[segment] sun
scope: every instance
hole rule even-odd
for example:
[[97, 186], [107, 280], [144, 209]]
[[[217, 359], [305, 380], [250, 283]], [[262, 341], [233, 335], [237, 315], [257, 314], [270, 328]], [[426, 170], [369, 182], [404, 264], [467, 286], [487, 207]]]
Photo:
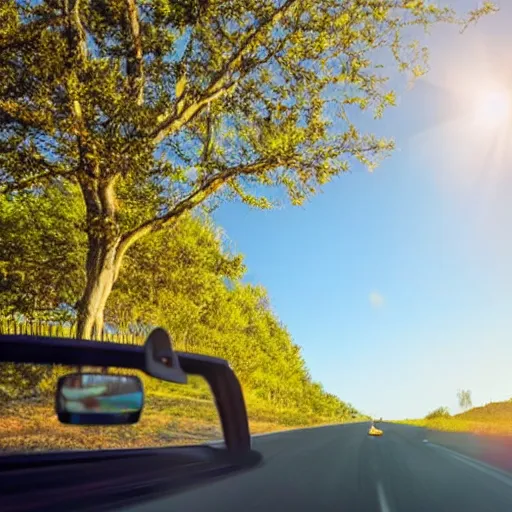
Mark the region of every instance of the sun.
[[493, 86], [495, 87], [486, 87], [481, 89], [476, 93], [474, 109], [474, 121], [483, 128], [496, 128], [501, 126], [509, 120], [511, 113], [511, 94], [504, 88]]

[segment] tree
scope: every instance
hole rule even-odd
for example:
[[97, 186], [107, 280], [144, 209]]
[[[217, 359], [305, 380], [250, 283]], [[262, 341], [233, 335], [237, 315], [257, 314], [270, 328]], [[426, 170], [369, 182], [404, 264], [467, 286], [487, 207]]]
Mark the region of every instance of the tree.
[[[184, 215], [174, 226], [171, 238], [163, 231], [139, 242], [126, 256], [124, 265], [106, 308], [105, 317], [110, 327], [123, 331], [148, 332], [156, 325], [165, 327], [172, 334], [177, 348], [225, 357], [236, 371], [252, 407], [256, 403], [262, 414], [276, 414], [289, 424], [346, 419], [359, 414], [354, 408], [323, 390], [322, 386], [312, 380], [298, 346], [270, 308], [270, 302], [264, 288], [243, 283], [244, 266], [242, 256], [229, 250], [224, 236], [206, 215]], [[76, 302], [83, 280], [84, 242], [85, 234], [81, 228], [82, 210], [78, 187], [70, 185], [66, 187], [47, 187], [36, 194], [23, 192], [0, 197], [0, 259], [3, 271], [0, 314], [21, 314], [26, 318], [60, 319], [73, 312], [61, 305]], [[30, 365], [6, 364], [1, 368], [4, 382], [0, 389], [0, 402], [48, 391], [60, 370]], [[70, 227], [64, 235], [61, 230], [63, 222]]]
[[459, 390], [457, 393], [457, 397], [459, 405], [463, 410], [473, 407], [472, 406], [471, 390]]
[[82, 229], [84, 212], [78, 189], [62, 183], [60, 187], [48, 187], [35, 193], [24, 191], [14, 194], [0, 196], [0, 315], [22, 314], [28, 319], [61, 319], [70, 313], [70, 308], [59, 308], [60, 305], [71, 305], [75, 303], [85, 282], [84, 268], [86, 236]]
[[[78, 307], [78, 337], [88, 337], [102, 328], [104, 309], [128, 249], [146, 235], [173, 225], [182, 215], [204, 203], [237, 196], [250, 205], [268, 208], [269, 200], [252, 194], [262, 186], [282, 186], [296, 205], [357, 160], [371, 167], [393, 147], [391, 142], [360, 133], [350, 119], [354, 108], [373, 109], [378, 118], [386, 106], [394, 104], [394, 93], [386, 88], [386, 74], [376, 60], [377, 50], [390, 50], [402, 71], [421, 75], [426, 49], [402, 40], [404, 31], [410, 27], [426, 27], [440, 21], [459, 22], [452, 10], [417, 0], [321, 0], [40, 0], [4, 0], [0, 7], [0, 179], [4, 191], [46, 187], [56, 180], [67, 180], [79, 185], [84, 202], [87, 238], [86, 281]], [[488, 3], [470, 14], [468, 22], [494, 8]]]
[[168, 329], [179, 346], [188, 350], [197, 349], [197, 325], [205, 322], [213, 303], [227, 292], [226, 283], [237, 281], [245, 271], [242, 255], [233, 255], [225, 250], [219, 231], [206, 216], [183, 216], [175, 226], [171, 238], [164, 232], [155, 234], [151, 239], [141, 241], [127, 254], [125, 264], [106, 308], [105, 317], [108, 322], [123, 329], [150, 328], [158, 325]]

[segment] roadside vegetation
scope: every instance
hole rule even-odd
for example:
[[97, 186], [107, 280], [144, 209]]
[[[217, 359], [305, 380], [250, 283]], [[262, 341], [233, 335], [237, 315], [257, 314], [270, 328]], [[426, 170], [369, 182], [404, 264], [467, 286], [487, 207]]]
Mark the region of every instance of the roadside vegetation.
[[480, 434], [499, 435], [512, 435], [512, 398], [511, 400], [500, 402], [492, 402], [482, 406], [472, 408], [462, 413], [451, 416], [446, 407], [441, 407], [430, 413], [423, 419], [409, 420], [404, 420], [400, 422], [428, 428], [435, 430], [458, 432], [467, 432]]
[[451, 416], [448, 408], [446, 407], [440, 407], [430, 412], [425, 418], [427, 420], [431, 420], [441, 418], [448, 418]]
[[[242, 255], [234, 251], [228, 239], [206, 214], [184, 216], [172, 231], [159, 233], [136, 246], [129, 252], [105, 311], [105, 326], [97, 338], [116, 342], [141, 344], [153, 326], [162, 326], [171, 333], [176, 349], [224, 357], [230, 362], [243, 386], [253, 433], [307, 425], [357, 420], [362, 417], [356, 409], [325, 390], [311, 378], [300, 350], [273, 311], [265, 288], [245, 282], [245, 267]], [[80, 229], [81, 203], [76, 187], [48, 188], [37, 195], [26, 193], [0, 198], [1, 265], [0, 330], [5, 333], [50, 334], [72, 338], [77, 333], [74, 309], [84, 279], [85, 235]], [[103, 429], [95, 441], [112, 445], [143, 442], [158, 444], [173, 439], [178, 443], [194, 439], [220, 438], [220, 425], [209, 389], [203, 381], [173, 388], [143, 376], [148, 399], [142, 429], [130, 428], [131, 438], [118, 431]], [[0, 430], [2, 445], [20, 442], [37, 445], [48, 432], [48, 442], [75, 443], [78, 448], [84, 441], [73, 427], [57, 426], [52, 409], [52, 394], [60, 371], [28, 365], [3, 365], [0, 381], [0, 399], [3, 403]], [[74, 220], [74, 228], [63, 234], [59, 226], [63, 217]], [[149, 425], [154, 425], [153, 437], [148, 435]]]
[[[0, 418], [0, 452], [10, 453], [14, 452], [77, 449], [104, 449], [156, 447], [199, 443], [222, 440], [222, 430], [214, 402], [206, 383], [199, 378], [192, 378], [186, 386], [175, 386], [141, 375], [146, 393], [145, 406], [140, 420], [137, 424], [118, 427], [83, 427], [60, 424], [54, 412], [54, 383], [58, 374], [64, 374], [72, 369], [60, 368], [49, 372], [42, 387], [44, 391], [36, 392], [35, 396], [5, 401], [1, 405], [2, 414]], [[282, 410], [272, 411], [268, 404], [262, 403], [250, 392], [246, 397], [251, 415], [250, 428], [253, 434], [268, 432], [315, 424], [319, 421], [332, 422], [333, 418], [309, 417], [296, 410]]]

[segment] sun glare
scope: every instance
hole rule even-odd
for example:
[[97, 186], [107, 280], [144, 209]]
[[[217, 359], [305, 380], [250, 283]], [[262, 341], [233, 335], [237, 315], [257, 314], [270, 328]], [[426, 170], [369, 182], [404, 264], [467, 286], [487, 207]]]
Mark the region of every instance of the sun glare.
[[476, 96], [475, 109], [474, 114], [475, 122], [483, 127], [491, 128], [499, 126], [503, 124], [509, 119], [511, 112], [511, 97], [507, 90], [499, 88], [484, 88]]

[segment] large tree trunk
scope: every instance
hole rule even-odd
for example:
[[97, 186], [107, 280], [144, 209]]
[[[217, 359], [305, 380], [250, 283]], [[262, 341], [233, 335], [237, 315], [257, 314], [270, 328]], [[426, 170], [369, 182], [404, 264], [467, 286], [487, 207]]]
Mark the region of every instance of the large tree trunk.
[[81, 179], [80, 184], [87, 212], [88, 249], [86, 263], [86, 285], [78, 306], [77, 338], [84, 339], [101, 338], [103, 329], [104, 309], [108, 298], [111, 292], [118, 273], [121, 257], [119, 228], [116, 217], [116, 204], [114, 187], [116, 178], [100, 180], [99, 175], [99, 170], [93, 166], [89, 169], [88, 176]]
[[115, 265], [117, 244], [107, 243], [105, 239], [99, 239], [95, 240], [90, 240], [86, 266], [87, 278], [85, 289], [82, 297], [78, 305], [77, 339], [85, 339], [100, 338], [103, 328], [104, 309], [108, 298], [112, 290], [116, 276], [116, 269]]
[[[80, 184], [87, 212], [88, 249], [86, 264], [86, 285], [82, 296], [77, 305], [78, 315], [76, 338], [83, 339], [101, 338], [104, 321], [104, 310], [109, 296], [118, 277], [122, 262], [127, 250], [141, 238], [162, 227], [172, 225], [181, 215], [190, 210], [196, 205], [196, 199], [180, 203], [175, 209], [174, 213], [162, 222], [158, 219], [144, 222], [131, 231], [121, 234], [119, 226], [117, 222], [115, 192], [114, 188], [117, 175], [110, 179], [102, 181], [98, 178], [92, 177], [82, 177]], [[218, 188], [216, 180], [213, 185]]]

